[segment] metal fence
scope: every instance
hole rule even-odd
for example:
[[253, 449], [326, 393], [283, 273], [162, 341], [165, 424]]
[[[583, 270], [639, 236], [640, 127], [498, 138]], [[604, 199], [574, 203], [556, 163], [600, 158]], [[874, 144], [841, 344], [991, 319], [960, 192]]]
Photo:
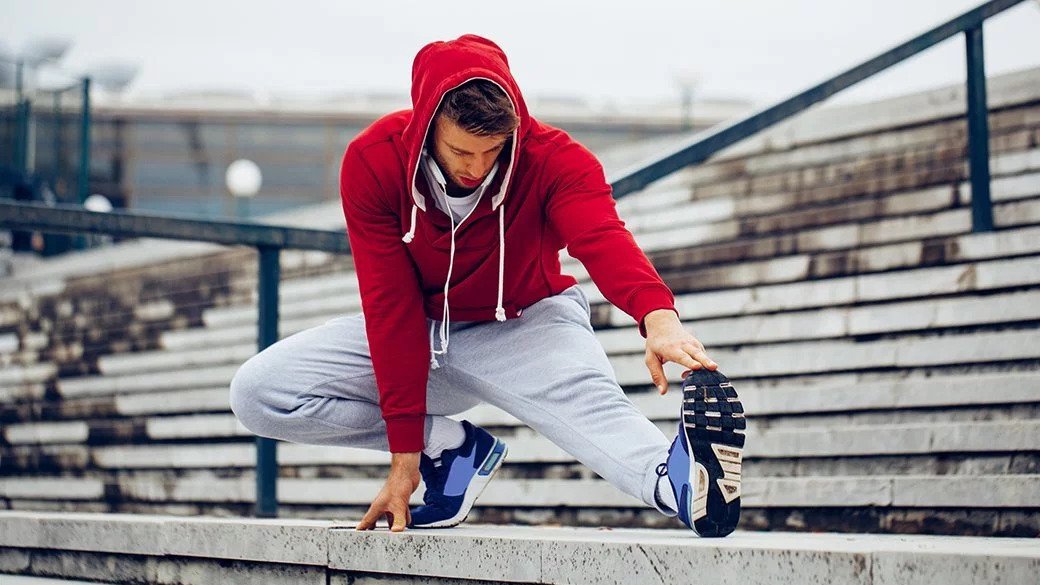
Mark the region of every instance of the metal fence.
[[[82, 205], [89, 193], [91, 113], [90, 96], [90, 78], [70, 79], [63, 85], [44, 88], [25, 83], [31, 66], [22, 61], [3, 61], [5, 68], [14, 70], [15, 91], [1, 94], [0, 101], [0, 197], [23, 201], [39, 201], [49, 205], [62, 204]], [[11, 234], [11, 247], [18, 251], [30, 251], [47, 256], [85, 247], [85, 241], [80, 235], [50, 234], [18, 230]]]

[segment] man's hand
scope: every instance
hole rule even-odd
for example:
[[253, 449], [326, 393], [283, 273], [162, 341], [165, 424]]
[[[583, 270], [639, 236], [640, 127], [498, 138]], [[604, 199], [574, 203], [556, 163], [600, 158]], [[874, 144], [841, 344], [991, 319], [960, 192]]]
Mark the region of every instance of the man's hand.
[[655, 385], [663, 396], [668, 390], [668, 381], [664, 373], [663, 364], [670, 361], [680, 364], [688, 368], [682, 375], [683, 379], [692, 371], [704, 367], [714, 371], [719, 366], [708, 357], [701, 342], [683, 328], [682, 324], [675, 312], [667, 308], [649, 312], [644, 318], [644, 325], [647, 333], [645, 362]]
[[400, 532], [406, 530], [406, 524], [411, 522], [409, 503], [410, 498], [417, 488], [420, 481], [419, 464], [420, 452], [392, 453], [390, 474], [387, 481], [356, 528], [356, 531], [374, 529], [378, 518], [382, 516], [386, 517], [388, 526], [392, 532]]

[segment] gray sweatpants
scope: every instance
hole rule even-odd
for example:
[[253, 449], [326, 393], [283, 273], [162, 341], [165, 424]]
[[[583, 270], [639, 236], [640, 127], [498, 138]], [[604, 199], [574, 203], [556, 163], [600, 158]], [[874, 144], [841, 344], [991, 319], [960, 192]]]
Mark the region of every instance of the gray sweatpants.
[[[459, 414], [482, 402], [494, 405], [530, 426], [623, 492], [636, 497], [655, 509], [656, 466], [666, 459], [671, 440], [636, 408], [619, 386], [610, 363], [591, 326], [589, 302], [578, 284], [525, 308], [521, 317], [503, 322], [450, 322], [450, 351], [438, 357], [441, 367], [429, 371], [425, 436], [428, 443], [434, 418]], [[231, 381], [231, 407], [242, 424], [257, 435], [298, 443], [344, 446], [388, 451], [386, 429], [381, 414], [362, 313], [338, 317], [280, 340], [244, 363]]]

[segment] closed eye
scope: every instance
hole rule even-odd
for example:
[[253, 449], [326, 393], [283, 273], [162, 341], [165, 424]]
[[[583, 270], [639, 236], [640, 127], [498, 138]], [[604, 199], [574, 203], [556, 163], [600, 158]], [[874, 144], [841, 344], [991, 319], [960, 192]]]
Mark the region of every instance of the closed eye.
[[[451, 151], [455, 154], [461, 156], [472, 155], [473, 153], [468, 152], [459, 150], [451, 147]], [[504, 142], [484, 152], [490, 153], [500, 149], [504, 147], [505, 143]]]

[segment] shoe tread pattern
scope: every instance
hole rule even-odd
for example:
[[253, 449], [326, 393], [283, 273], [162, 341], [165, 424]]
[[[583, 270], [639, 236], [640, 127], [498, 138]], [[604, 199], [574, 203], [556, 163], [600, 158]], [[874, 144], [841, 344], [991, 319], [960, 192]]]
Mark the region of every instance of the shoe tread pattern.
[[694, 520], [695, 531], [702, 537], [725, 537], [737, 527], [740, 511], [740, 474], [742, 453], [745, 442], [746, 423], [743, 407], [732, 384], [721, 372], [701, 369], [690, 373], [683, 383], [683, 425], [694, 461], [704, 466], [708, 472], [706, 511]]

